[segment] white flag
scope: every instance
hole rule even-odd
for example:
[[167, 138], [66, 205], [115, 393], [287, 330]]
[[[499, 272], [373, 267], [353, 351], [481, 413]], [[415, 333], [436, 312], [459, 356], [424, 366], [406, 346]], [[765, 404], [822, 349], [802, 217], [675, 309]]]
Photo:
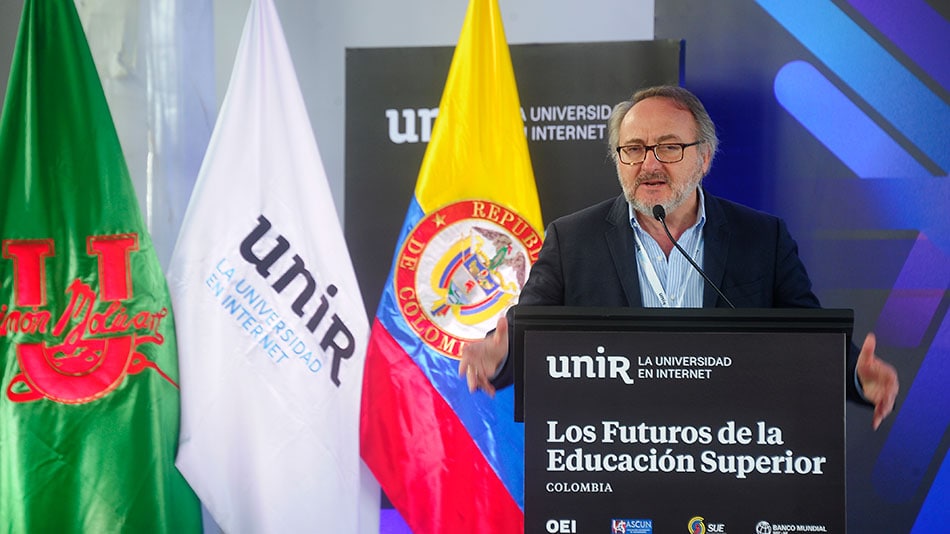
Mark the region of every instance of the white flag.
[[254, 0], [251, 5], [229, 85], [172, 258], [169, 276], [178, 335], [182, 408], [180, 443], [176, 464], [224, 532], [378, 532], [379, 489], [360, 459], [358, 438], [361, 385], [369, 323], [283, 33], [272, 0]]

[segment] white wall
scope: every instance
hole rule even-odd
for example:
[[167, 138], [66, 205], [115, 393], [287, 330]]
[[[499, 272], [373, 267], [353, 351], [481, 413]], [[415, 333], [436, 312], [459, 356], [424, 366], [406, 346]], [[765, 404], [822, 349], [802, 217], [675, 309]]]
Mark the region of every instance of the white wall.
[[5, 96], [9, 73], [10, 65], [23, 4], [22, 0], [4, 0], [0, 2], [0, 102], [2, 102]]

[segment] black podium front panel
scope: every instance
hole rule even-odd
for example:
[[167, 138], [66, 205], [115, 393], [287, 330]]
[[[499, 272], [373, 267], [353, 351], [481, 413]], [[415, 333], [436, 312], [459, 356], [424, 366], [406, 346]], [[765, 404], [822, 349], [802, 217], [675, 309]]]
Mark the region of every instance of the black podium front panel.
[[844, 369], [847, 333], [780, 327], [727, 332], [717, 328], [617, 330], [613, 327], [601, 330], [528, 329], [518, 334], [523, 346], [523, 390], [525, 430], [525, 532], [614, 532], [621, 533], [686, 532], [845, 532]]

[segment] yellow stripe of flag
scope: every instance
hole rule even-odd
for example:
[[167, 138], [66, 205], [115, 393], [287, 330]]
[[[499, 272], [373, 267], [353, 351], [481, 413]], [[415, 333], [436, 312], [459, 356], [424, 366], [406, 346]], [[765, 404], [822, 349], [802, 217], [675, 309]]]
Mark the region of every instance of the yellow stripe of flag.
[[468, 199], [482, 199], [495, 202], [512, 210], [528, 221], [539, 233], [543, 230], [541, 214], [513, 69], [497, 0], [471, 0], [467, 14], [453, 58], [430, 141], [426, 151], [417, 181], [415, 195], [422, 209], [427, 213], [453, 202]]

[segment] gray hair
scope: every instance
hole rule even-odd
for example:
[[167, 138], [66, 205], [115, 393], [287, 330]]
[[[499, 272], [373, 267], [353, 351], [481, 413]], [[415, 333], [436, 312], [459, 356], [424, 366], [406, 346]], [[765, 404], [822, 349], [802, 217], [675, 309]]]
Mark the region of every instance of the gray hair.
[[710, 168], [718, 147], [718, 139], [714, 123], [700, 100], [690, 91], [682, 87], [671, 85], [663, 85], [646, 88], [638, 91], [628, 100], [618, 103], [613, 109], [607, 123], [608, 135], [608, 148], [610, 156], [616, 164], [618, 155], [616, 150], [619, 144], [619, 128], [625, 116], [634, 105], [647, 98], [660, 97], [668, 98], [674, 101], [678, 107], [690, 112], [695, 119], [698, 139], [704, 142], [708, 148], [710, 155]]

